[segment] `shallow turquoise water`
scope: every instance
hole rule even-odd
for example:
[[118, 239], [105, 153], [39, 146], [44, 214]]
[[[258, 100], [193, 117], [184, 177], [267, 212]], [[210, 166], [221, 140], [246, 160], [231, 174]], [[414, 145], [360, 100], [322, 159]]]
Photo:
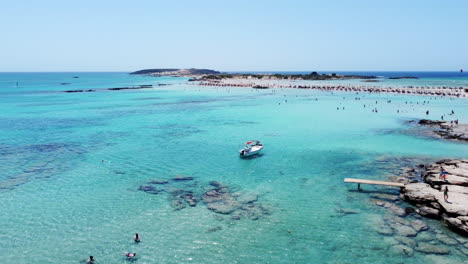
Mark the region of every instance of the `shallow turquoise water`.
[[[241, 88], [213, 88], [190, 86], [181, 78], [155, 78], [132, 76], [122, 73], [39, 73], [16, 76], [0, 74], [0, 130], [0, 198], [1, 210], [0, 257], [7, 263], [76, 263], [92, 254], [101, 263], [127, 263], [120, 253], [134, 250], [139, 256], [137, 263], [400, 263], [449, 263], [467, 258], [455, 248], [448, 256], [436, 256], [417, 253], [411, 258], [403, 258], [388, 251], [393, 241], [375, 232], [374, 223], [385, 211], [370, 204], [368, 193], [354, 192], [355, 186], [342, 183], [344, 177], [386, 179], [400, 167], [409, 165], [416, 161], [427, 162], [446, 157], [464, 158], [468, 156], [467, 145], [438, 140], [410, 134], [404, 122], [412, 118], [424, 118], [426, 110], [430, 110], [429, 118], [436, 119], [445, 114], [447, 118], [468, 122], [468, 101], [460, 99], [322, 92], [306, 90], [257, 90]], [[176, 175], [189, 175], [195, 178], [194, 182], [169, 184], [176, 188], [188, 189], [200, 195], [211, 180], [216, 180], [228, 185], [233, 191], [254, 193], [259, 196], [257, 203], [268, 209], [268, 214], [261, 215], [258, 220], [246, 219], [234, 220], [230, 216], [213, 213], [200, 202], [197, 206], [174, 211], [166, 194], [155, 195], [136, 190], [150, 179], [170, 179]], [[265, 145], [264, 156], [243, 161], [236, 156], [240, 144], [251, 139], [260, 139]], [[159, 83], [172, 85], [139, 90], [101, 91], [90, 93], [61, 93], [65, 90], [118, 87]], [[439, 229], [451, 235], [436, 221], [427, 220], [433, 231]], [[337, 209], [357, 209], [359, 214], [339, 215]], [[130, 239], [136, 231], [140, 234], [143, 242], [137, 246]], [[365, 187], [367, 190], [395, 192], [384, 188]], [[207, 233], [212, 227], [220, 230]], [[447, 115], [453, 109], [456, 116]], [[379, 113], [371, 112], [377, 106]]]

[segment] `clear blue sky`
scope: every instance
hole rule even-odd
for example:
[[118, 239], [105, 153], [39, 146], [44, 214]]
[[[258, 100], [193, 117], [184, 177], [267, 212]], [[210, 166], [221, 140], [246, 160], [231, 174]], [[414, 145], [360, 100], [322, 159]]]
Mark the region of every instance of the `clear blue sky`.
[[23, 0], [2, 1], [0, 20], [0, 71], [127, 71], [149, 68], [171, 67], [182, 68], [192, 67], [217, 69], [226, 71], [243, 70], [315, 70], [319, 71], [336, 70], [363, 70], [450, 71], [462, 68], [468, 69], [468, 0], [439, 1], [433, 0], [379, 1], [375, 0], [323, 1], [307, 0], [299, 1], [251, 0], [221, 1], [185, 0], [172, 1], [146, 0], [82, 0], [78, 1], [56, 0], [27, 1]]

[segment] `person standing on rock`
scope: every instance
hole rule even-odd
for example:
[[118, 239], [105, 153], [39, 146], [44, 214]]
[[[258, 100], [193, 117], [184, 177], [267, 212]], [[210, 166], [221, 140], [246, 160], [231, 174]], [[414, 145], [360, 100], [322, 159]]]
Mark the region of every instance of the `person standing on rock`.
[[444, 179], [442, 180], [446, 181], [446, 176], [447, 172], [442, 168], [442, 169], [439, 175], [439, 179]]
[[448, 188], [449, 187], [445, 186], [444, 193], [444, 198], [445, 202], [448, 202]]

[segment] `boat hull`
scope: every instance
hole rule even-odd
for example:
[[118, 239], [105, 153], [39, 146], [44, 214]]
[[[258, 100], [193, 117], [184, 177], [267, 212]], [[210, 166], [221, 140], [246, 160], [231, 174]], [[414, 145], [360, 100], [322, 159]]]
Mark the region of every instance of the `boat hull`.
[[263, 148], [263, 146], [252, 146], [251, 148], [245, 149], [245, 148], [239, 151], [241, 157], [248, 157], [256, 155], [260, 153]]

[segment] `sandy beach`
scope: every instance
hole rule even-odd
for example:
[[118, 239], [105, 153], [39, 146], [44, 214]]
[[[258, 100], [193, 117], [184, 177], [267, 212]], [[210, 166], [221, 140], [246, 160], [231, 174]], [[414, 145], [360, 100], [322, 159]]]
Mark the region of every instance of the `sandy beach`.
[[205, 86], [232, 87], [248, 87], [262, 89], [287, 88], [302, 89], [310, 89], [326, 91], [337, 91], [354, 92], [377, 93], [408, 94], [431, 96], [444, 96], [451, 97], [468, 98], [468, 87], [460, 86], [390, 86], [363, 84], [362, 85], [325, 83], [322, 82], [318, 83], [314, 81], [281, 80], [269, 79], [261, 79], [231, 78], [226, 79], [194, 81], [190, 83], [194, 85]]

